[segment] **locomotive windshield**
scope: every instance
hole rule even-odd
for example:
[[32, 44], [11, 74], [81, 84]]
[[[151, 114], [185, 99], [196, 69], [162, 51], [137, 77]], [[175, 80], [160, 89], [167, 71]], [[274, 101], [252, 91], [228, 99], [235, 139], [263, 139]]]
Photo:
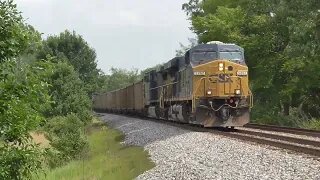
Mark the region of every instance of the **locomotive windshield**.
[[233, 61], [239, 63], [244, 64], [244, 52], [242, 48], [241, 47], [234, 44], [216, 43], [214, 44], [201, 44], [194, 47], [189, 50], [185, 55], [186, 60], [192, 63], [197, 64], [202, 64], [215, 60], [226, 60]]
[[216, 59], [218, 58], [217, 53], [218, 52], [193, 52], [192, 55], [192, 61], [197, 62], [201, 61], [205, 61], [209, 60]]
[[243, 56], [241, 52], [218, 52], [220, 53], [214, 52], [201, 52], [197, 51], [199, 52], [193, 52], [191, 56], [192, 61], [194, 62], [207, 61], [212, 60], [223, 59], [230, 60], [239, 61], [243, 60]]
[[241, 52], [219, 52], [220, 58], [220, 59], [235, 60], [240, 61], [244, 58], [243, 57]]

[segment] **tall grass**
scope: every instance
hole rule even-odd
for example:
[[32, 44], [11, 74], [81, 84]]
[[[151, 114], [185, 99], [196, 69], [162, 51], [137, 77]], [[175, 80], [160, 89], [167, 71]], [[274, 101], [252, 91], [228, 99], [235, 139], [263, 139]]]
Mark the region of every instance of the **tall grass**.
[[140, 147], [128, 147], [119, 143], [123, 140], [123, 135], [118, 131], [110, 129], [104, 126], [98, 126], [91, 129], [88, 138], [90, 146], [89, 154], [83, 161], [74, 161], [64, 166], [47, 172], [46, 176], [43, 174], [39, 179], [56, 180], [73, 180], [88, 179], [92, 180], [96, 179], [115, 180], [121, 180], [132, 179], [147, 170], [153, 167], [154, 165], [150, 160], [147, 153]]
[[304, 128], [309, 129], [320, 130], [320, 119], [313, 119], [303, 122], [301, 126]]

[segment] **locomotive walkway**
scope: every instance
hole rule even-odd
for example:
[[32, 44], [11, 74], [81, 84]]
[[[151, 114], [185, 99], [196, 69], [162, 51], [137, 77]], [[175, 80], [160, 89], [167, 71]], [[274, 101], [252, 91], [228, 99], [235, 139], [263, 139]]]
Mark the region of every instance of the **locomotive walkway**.
[[[203, 128], [180, 124], [166, 122], [155, 120], [144, 120], [137, 118], [108, 114], [103, 114], [102, 119], [108, 123], [110, 127], [118, 129], [123, 132], [126, 136], [124, 143], [131, 145], [137, 145], [142, 146], [149, 152], [151, 159], [155, 162], [156, 167], [138, 177], [138, 179], [320, 179], [320, 160], [314, 155], [309, 155], [305, 152], [296, 153], [295, 151], [289, 151], [282, 148], [284, 147], [277, 148], [273, 146], [261, 144], [262, 139], [257, 143], [250, 142], [246, 139], [243, 139], [234, 137], [239, 135], [248, 137], [252, 137], [279, 142], [286, 141], [286, 143], [293, 145], [299, 145], [305, 147], [319, 147], [319, 145], [313, 141], [318, 141], [317, 137], [293, 134], [288, 135], [288, 139], [272, 139], [273, 136], [283, 137], [287, 133], [281, 132], [274, 132], [248, 127], [241, 128], [237, 131], [230, 132], [218, 131], [213, 129], [208, 130]], [[265, 135], [259, 138], [254, 132]], [[307, 141], [296, 142], [301, 137]]]

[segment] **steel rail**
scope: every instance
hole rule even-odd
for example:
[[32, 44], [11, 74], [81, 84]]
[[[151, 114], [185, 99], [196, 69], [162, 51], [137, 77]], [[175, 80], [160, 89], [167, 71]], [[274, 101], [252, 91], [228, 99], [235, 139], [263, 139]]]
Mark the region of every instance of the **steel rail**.
[[[206, 132], [214, 134], [232, 138], [264, 145], [267, 145], [300, 153], [317, 157], [320, 157], [320, 145], [319, 141], [313, 141], [309, 140], [290, 137], [278, 135], [270, 134], [259, 132], [248, 131], [237, 129], [232, 130], [223, 128], [204, 128], [200, 126], [189, 124], [182, 122], [168, 121], [160, 119], [150, 119], [153, 121], [167, 124], [185, 129], [193, 131], [202, 132]], [[149, 118], [146, 119], [150, 120]]]
[[260, 144], [268, 145], [276, 147], [293, 151], [300, 153], [301, 153], [318, 157], [320, 157], [320, 149], [311, 147], [303, 146], [295, 144], [286, 143], [282, 141], [275, 141], [267, 139], [249, 136], [242, 134], [230, 134], [229, 137], [235, 137], [235, 138]]
[[242, 134], [246, 134], [256, 136], [272, 139], [278, 140], [285, 141], [292, 143], [296, 143], [297, 144], [313, 146], [318, 147], [320, 148], [320, 141], [314, 141], [312, 140], [295, 137], [293, 137], [277, 134], [271, 134], [264, 132], [259, 132], [247, 130], [239, 129], [237, 129], [237, 132]]
[[251, 123], [244, 126], [245, 127], [256, 129], [259, 129], [269, 131], [281, 132], [293, 134], [299, 135], [303, 135], [307, 136], [316, 137], [320, 138], [320, 131], [314, 130], [305, 129], [299, 128], [294, 128], [278, 126], [268, 125], [253, 124]]
[[303, 139], [297, 139], [289, 137], [280, 137], [280, 135], [276, 135], [257, 132], [257, 133], [250, 131], [250, 134], [246, 131], [238, 129], [233, 130], [222, 128], [204, 128], [200, 126], [191, 125], [186, 123], [180, 122], [168, 121], [160, 119], [151, 119], [151, 121], [167, 124], [185, 129], [193, 131], [202, 132], [206, 132], [214, 134], [232, 138], [264, 145], [268, 145], [282, 149], [286, 149], [291, 151], [300, 153], [317, 157], [320, 157], [320, 153], [319, 142], [316, 142]]

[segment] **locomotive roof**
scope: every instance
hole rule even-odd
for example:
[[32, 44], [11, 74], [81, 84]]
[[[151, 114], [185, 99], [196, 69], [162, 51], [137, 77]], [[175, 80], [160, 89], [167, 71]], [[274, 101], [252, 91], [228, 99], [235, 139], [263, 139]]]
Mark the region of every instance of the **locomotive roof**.
[[[188, 52], [192, 53], [193, 52], [201, 51], [208, 52], [208, 51], [215, 52], [243, 52], [244, 50], [243, 48], [235, 44], [222, 43], [220, 42], [221, 43], [205, 44], [200, 44], [194, 47], [187, 51]], [[161, 66], [156, 69], [154, 69], [145, 73], [145, 75], [150, 74], [154, 74], [158, 72], [161, 72], [172, 67], [179, 67], [183, 66], [185, 61], [184, 62], [185, 57], [183, 56], [181, 57], [175, 57], [169, 61], [165, 63]]]
[[237, 51], [242, 52], [243, 50], [244, 49], [235, 44], [228, 44], [222, 43], [219, 43], [215, 44], [201, 44], [194, 47], [189, 50], [190, 52], [199, 51], [205, 51], [222, 52], [231, 52]]

